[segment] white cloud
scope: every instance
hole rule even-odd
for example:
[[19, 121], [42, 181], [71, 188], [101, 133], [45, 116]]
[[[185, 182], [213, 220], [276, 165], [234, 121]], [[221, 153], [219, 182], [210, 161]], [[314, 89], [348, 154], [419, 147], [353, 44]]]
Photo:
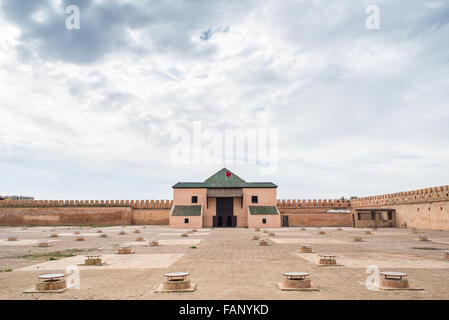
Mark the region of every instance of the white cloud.
[[[21, 1], [3, 1], [0, 23], [0, 166], [5, 175], [0, 182], [0, 193], [30, 194], [43, 198], [171, 198], [171, 184], [181, 180], [203, 180], [221, 166], [174, 166], [169, 161], [170, 133], [177, 128], [191, 129], [194, 120], [201, 120], [205, 127], [214, 129], [277, 128], [280, 133], [280, 172], [272, 177], [260, 176], [257, 166], [230, 166], [238, 174], [248, 180], [271, 180], [278, 184], [280, 197], [334, 197], [372, 194], [446, 184], [449, 174], [441, 167], [449, 158], [447, 145], [448, 95], [447, 40], [449, 9], [444, 1], [433, 1], [431, 6], [403, 1], [399, 4], [379, 3], [383, 15], [381, 29], [373, 33], [364, 27], [365, 15], [364, 5], [357, 1], [341, 1], [330, 4], [326, 1], [246, 2], [207, 2], [179, 7], [163, 2], [126, 1], [80, 2], [82, 28], [78, 34], [65, 30], [61, 1], [37, 1], [28, 5]], [[27, 18], [36, 12], [49, 12], [36, 21]], [[53, 11], [43, 11], [47, 6], [52, 6]]]

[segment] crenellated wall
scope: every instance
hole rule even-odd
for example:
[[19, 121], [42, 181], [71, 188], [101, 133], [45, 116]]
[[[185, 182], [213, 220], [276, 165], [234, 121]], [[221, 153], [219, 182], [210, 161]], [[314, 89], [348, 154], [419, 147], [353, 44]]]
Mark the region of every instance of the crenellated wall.
[[168, 224], [169, 212], [173, 203], [171, 200], [71, 200], [59, 201], [37, 200], [27, 201], [0, 201], [0, 225], [6, 225], [10, 226], [19, 225], [117, 225], [140, 224], [163, 225]]
[[[277, 205], [281, 216], [288, 216], [289, 226], [352, 226], [352, 215], [348, 212], [358, 208], [371, 208], [394, 209], [396, 213], [396, 226], [406, 225], [418, 229], [449, 230], [449, 186], [441, 186], [410, 191], [346, 200], [323, 200], [313, 199], [305, 200], [289, 199], [277, 200]], [[173, 204], [173, 200], [57, 200], [53, 201], [45, 200], [22, 200], [18, 201], [0, 201], [0, 225], [112, 225], [135, 224], [154, 224], [167, 225], [169, 221], [169, 213]]]
[[[348, 227], [352, 226], [351, 212], [344, 212], [350, 210], [351, 206], [349, 200], [331, 200], [311, 199], [305, 200], [289, 199], [287, 200], [278, 200], [277, 204], [282, 220], [282, 216], [288, 216], [288, 225], [293, 227], [316, 226], [324, 227], [329, 226], [337, 226]], [[332, 209], [341, 211], [339, 212], [327, 212]]]
[[130, 207], [134, 209], [153, 209], [157, 208], [170, 209], [173, 204], [173, 200], [20, 200], [16, 201], [0, 201], [0, 207]]
[[347, 200], [335, 200], [329, 199], [331, 200], [311, 199], [306, 200], [292, 199], [285, 199], [281, 200], [277, 200], [277, 205], [279, 209], [284, 208], [312, 208], [316, 207], [323, 208], [323, 207], [328, 208], [347, 208], [351, 206], [350, 202]]
[[410, 228], [437, 230], [449, 230], [449, 186], [441, 186], [439, 187], [427, 188], [403, 192], [374, 196], [360, 198], [351, 200], [351, 204], [353, 208], [375, 208], [394, 209], [396, 212], [396, 226], [406, 226]]

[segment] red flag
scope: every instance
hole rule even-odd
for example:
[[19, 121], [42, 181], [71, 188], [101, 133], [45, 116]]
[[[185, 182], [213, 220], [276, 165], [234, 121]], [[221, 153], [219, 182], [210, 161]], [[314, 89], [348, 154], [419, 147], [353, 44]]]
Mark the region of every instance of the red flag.
[[230, 177], [231, 175], [231, 174], [228, 170], [226, 173], [226, 177]]

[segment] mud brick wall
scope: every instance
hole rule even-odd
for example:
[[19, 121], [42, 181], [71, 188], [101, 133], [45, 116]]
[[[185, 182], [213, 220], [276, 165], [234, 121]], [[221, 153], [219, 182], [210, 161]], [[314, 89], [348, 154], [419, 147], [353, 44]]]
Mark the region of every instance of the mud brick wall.
[[334, 209], [339, 209], [350, 210], [350, 202], [346, 200], [322, 200], [316, 199], [302, 200], [290, 199], [288, 200], [278, 200], [277, 205], [280, 212], [281, 216], [288, 216], [289, 226], [294, 227], [319, 226], [324, 227], [328, 226], [351, 227], [352, 225], [352, 220], [351, 213], [337, 212], [339, 213], [328, 213], [327, 210]]
[[25, 225], [116, 225], [143, 224], [168, 224], [169, 218], [169, 213], [172, 205], [172, 201], [166, 200], [83, 200], [58, 201], [33, 200], [31, 201], [0, 201], [0, 225], [6, 226]]
[[449, 186], [441, 186], [439, 187], [427, 188], [403, 192], [374, 196], [358, 198], [351, 201], [351, 205], [355, 208], [373, 208], [392, 209], [396, 210], [396, 222], [397, 226], [405, 225], [409, 228], [436, 230], [449, 230]]
[[19, 225], [48, 225], [52, 226], [65, 225], [119, 225], [130, 224], [133, 209], [128, 207], [115, 207], [107, 208], [101, 207], [85, 208], [81, 207], [53, 208], [48, 207], [32, 208], [6, 208], [4, 207], [0, 209], [0, 225], [6, 225], [10, 226]]
[[317, 214], [309, 213], [302, 213], [298, 214], [289, 214], [289, 226], [294, 227], [321, 226], [319, 227], [352, 227], [352, 221], [351, 214], [345, 213], [315, 213]]

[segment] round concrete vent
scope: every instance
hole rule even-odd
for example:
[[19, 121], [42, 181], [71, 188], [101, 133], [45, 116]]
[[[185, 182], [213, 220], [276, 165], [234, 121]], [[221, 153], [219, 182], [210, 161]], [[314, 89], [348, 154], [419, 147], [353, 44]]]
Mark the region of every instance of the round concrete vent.
[[39, 282], [36, 285], [36, 290], [39, 291], [52, 291], [61, 290], [66, 288], [66, 283], [65, 274], [61, 274], [56, 273], [52, 274], [47, 274], [39, 275], [38, 278]]
[[381, 284], [382, 288], [393, 289], [402, 289], [409, 288], [409, 284], [407, 279], [404, 278], [408, 275], [407, 274], [400, 272], [391, 271], [387, 271], [385, 272], [381, 272], [379, 273], [385, 277], [381, 280]]
[[297, 289], [298, 288], [304, 289], [307, 288], [311, 288], [311, 281], [312, 280], [308, 279], [309, 273], [305, 272], [286, 272], [283, 274], [285, 278], [283, 282], [284, 287], [289, 288]]
[[191, 284], [190, 279], [186, 278], [191, 274], [187, 272], [168, 272], [170, 273], [166, 273], [163, 275], [167, 278], [166, 279], [163, 283], [163, 290], [172, 291], [183, 291], [187, 290], [191, 288]]

